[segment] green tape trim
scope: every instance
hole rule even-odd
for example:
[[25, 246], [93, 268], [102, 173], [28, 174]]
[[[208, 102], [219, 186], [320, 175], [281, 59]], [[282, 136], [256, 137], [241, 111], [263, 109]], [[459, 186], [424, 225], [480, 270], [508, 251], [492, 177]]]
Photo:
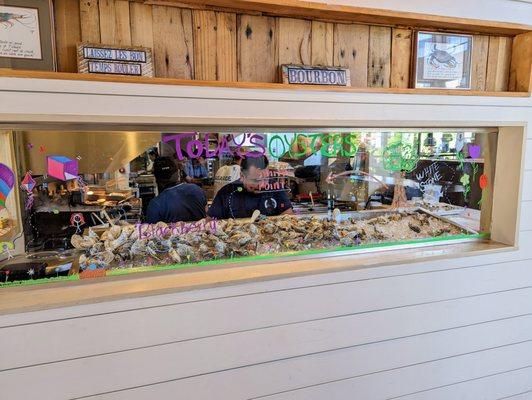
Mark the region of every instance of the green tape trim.
[[[358, 251], [366, 249], [394, 247], [392, 246], [430, 243], [466, 239], [487, 239], [490, 237], [489, 233], [480, 233], [478, 234], [463, 234], [429, 238], [389, 242], [374, 243], [355, 246], [339, 246], [331, 248], [315, 249], [300, 251], [285, 252], [272, 255], [269, 254], [212, 260], [193, 263], [160, 265], [152, 266], [143, 266], [108, 270], [105, 276], [117, 276], [128, 275], [133, 273], [178, 270], [189, 268], [232, 263], [239, 263], [253, 261], [268, 261], [288, 257], [332, 253], [343, 251]], [[32, 285], [50, 283], [79, 280], [79, 274], [74, 275], [30, 280], [0, 283], [0, 287]]]
[[0, 288], [4, 287], [15, 286], [37, 285], [40, 284], [53, 283], [71, 281], [76, 281], [80, 280], [78, 273], [74, 275], [43, 278], [32, 280], [27, 280], [7, 282], [0, 283]]

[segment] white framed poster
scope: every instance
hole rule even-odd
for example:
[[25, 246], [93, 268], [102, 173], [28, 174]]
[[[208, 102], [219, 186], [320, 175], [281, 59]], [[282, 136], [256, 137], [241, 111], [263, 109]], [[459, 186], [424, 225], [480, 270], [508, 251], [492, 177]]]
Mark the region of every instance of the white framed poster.
[[0, 0], [0, 67], [5, 68], [41, 70], [55, 70], [54, 34], [53, 25], [52, 4], [50, 0]]
[[417, 32], [416, 38], [415, 65], [415, 88], [470, 89], [471, 81], [471, 69], [472, 35], [447, 34], [428, 32]]
[[38, 10], [33, 8], [17, 7], [0, 5], [0, 57], [4, 57], [42, 60], [42, 55], [39, 24], [39, 17]]

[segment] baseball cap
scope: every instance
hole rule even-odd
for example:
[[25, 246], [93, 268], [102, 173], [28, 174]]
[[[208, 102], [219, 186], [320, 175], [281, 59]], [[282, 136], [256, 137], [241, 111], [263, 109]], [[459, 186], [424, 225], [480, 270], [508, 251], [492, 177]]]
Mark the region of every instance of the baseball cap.
[[154, 162], [153, 167], [153, 171], [156, 179], [167, 180], [171, 179], [177, 171], [177, 167], [174, 162], [170, 157], [158, 157]]

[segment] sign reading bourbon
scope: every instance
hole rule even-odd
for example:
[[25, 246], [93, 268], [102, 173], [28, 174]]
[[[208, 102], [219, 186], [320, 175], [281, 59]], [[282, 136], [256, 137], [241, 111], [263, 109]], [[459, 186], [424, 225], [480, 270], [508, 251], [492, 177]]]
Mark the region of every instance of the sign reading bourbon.
[[308, 66], [300, 65], [281, 65], [282, 78], [282, 82], [286, 84], [322, 85], [345, 86], [351, 86], [350, 77], [350, 71], [344, 68], [336, 67]]

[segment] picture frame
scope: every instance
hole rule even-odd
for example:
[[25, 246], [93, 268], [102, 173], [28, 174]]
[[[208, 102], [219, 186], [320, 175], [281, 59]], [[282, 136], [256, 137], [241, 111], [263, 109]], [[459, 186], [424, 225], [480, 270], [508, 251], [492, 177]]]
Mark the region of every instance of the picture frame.
[[471, 89], [472, 55], [473, 39], [473, 35], [422, 31], [418, 31], [415, 35], [413, 58], [413, 87], [421, 88], [461, 89], [466, 90]]
[[52, 0], [0, 0], [0, 68], [7, 68], [29, 70], [35, 70], [56, 71], [55, 43], [55, 34], [53, 18], [53, 7]]

